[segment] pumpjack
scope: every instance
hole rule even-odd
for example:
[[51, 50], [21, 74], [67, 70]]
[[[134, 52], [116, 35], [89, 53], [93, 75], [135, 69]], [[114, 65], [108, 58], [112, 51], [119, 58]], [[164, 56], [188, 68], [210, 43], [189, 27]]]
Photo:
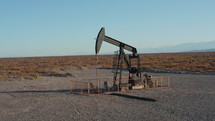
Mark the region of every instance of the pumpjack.
[[[111, 44], [116, 46], [119, 47], [119, 50], [114, 61], [114, 71], [113, 69], [114, 74], [113, 81], [114, 79], [113, 87], [119, 86], [120, 90], [135, 89], [142, 89], [143, 87], [143, 85], [141, 83], [141, 74], [140, 61], [140, 57], [137, 53], [137, 49], [134, 47], [119, 41], [110, 37], [105, 35], [105, 29], [106, 28], [102, 27], [99, 32], [97, 36], [95, 48], [95, 53], [98, 54], [99, 54], [100, 49], [103, 41], [104, 41]], [[123, 82], [122, 81], [122, 74], [123, 68], [128, 70], [129, 74], [127, 83]], [[132, 54], [128, 55], [125, 54], [124, 50], [126, 50], [132, 52]], [[124, 67], [125, 66], [127, 67]]]

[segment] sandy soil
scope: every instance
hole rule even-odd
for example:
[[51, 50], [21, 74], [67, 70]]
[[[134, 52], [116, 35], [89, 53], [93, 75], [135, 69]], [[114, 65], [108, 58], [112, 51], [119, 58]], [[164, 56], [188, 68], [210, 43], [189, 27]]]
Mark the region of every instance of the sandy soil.
[[99, 77], [112, 77], [110, 70], [97, 70], [97, 75], [95, 69], [83, 68], [79, 69], [72, 69], [71, 71], [77, 75], [77, 77], [41, 77], [36, 80], [25, 80], [3, 81], [0, 82], [0, 121], [45, 121], [49, 120], [53, 121], [82, 120], [118, 120], [122, 121], [129, 120], [137, 120], [170, 121], [174, 120], [185, 121], [211, 121], [215, 120], [215, 75], [201, 75], [179, 74], [167, 74], [151, 73], [149, 74], [154, 76], [159, 75], [169, 75], [171, 79], [171, 87], [169, 88], [126, 92], [122, 93], [87, 96], [79, 95], [70, 93], [70, 80], [73, 80], [81, 78], [94, 78], [99, 75]]

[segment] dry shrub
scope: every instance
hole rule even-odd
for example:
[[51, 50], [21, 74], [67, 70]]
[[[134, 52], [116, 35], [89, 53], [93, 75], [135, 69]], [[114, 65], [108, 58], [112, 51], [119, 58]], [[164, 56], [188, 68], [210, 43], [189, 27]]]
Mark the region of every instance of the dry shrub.
[[[9, 78], [9, 77], [13, 78], [21, 76], [25, 78], [33, 78], [35, 79], [42, 75], [60, 76], [64, 77], [69, 76], [77, 76], [71, 73], [65, 73], [52, 70], [55, 69], [61, 69], [62, 72], [65, 68], [76, 67], [82, 67], [95, 66], [99, 65], [108, 68], [112, 68], [113, 62], [113, 57], [116, 55], [99, 55], [97, 56], [89, 55], [87, 56], [70, 56], [48, 57], [40, 57], [18, 58], [0, 58], [0, 78]], [[141, 64], [144, 69], [159, 70], [177, 70], [198, 71], [215, 72], [215, 52], [205, 52], [203, 53], [173, 53], [151, 54], [140, 54]], [[19, 76], [10, 77], [13, 75], [17, 75]]]
[[76, 77], [76, 75], [72, 73], [67, 73], [69, 72], [65, 73], [64, 73], [52, 70], [53, 71], [49, 71], [42, 75], [47, 76], [52, 76], [65, 77]]

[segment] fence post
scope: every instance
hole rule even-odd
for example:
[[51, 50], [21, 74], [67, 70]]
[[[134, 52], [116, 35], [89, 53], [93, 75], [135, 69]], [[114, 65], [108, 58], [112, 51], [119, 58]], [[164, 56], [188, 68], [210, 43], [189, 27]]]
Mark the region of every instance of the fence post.
[[109, 86], [110, 84], [109, 85], [110, 78], [108, 78], [108, 84], [107, 82], [108, 88], [108, 93], [110, 90]]
[[100, 79], [97, 79], [98, 83], [97, 82], [98, 86], [97, 84], [98, 90], [98, 95], [99, 93], [99, 86], [100, 82], [99, 84]]
[[88, 84], [87, 88], [88, 86], [88, 95], [90, 95], [89, 84], [89, 79], [87, 83]]
[[170, 87], [170, 77], [168, 75], [168, 87]]
[[162, 86], [162, 81], [163, 77], [161, 77], [161, 88]]

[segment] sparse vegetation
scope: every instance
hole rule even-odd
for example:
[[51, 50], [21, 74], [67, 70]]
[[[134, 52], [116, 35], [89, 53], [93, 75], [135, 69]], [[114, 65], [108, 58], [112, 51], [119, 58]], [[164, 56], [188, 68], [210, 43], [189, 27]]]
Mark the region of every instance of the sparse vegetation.
[[[35, 79], [39, 76], [64, 76], [62, 77], [69, 76], [74, 76], [74, 73], [67, 73], [56, 71], [56, 69], [64, 70], [71, 67], [86, 67], [96, 65], [100, 65], [103, 67], [112, 68], [113, 59], [113, 55], [98, 55], [98, 59], [94, 55], [90, 56], [73, 56], [51, 57], [39, 57], [17, 58], [0, 58], [0, 78], [20, 78]], [[171, 70], [188, 71], [211, 72], [215, 72], [215, 52], [206, 52], [204, 53], [179, 53], [147, 54], [141, 54], [141, 62], [142, 68], [146, 69], [155, 70], [166, 70], [173, 71]]]
[[215, 72], [215, 53], [213, 52], [209, 53], [180, 53], [162, 54], [147, 54], [141, 55], [142, 60], [141, 63], [146, 69], [153, 69], [164, 70], [168, 70], [189, 71], [209, 72]]

